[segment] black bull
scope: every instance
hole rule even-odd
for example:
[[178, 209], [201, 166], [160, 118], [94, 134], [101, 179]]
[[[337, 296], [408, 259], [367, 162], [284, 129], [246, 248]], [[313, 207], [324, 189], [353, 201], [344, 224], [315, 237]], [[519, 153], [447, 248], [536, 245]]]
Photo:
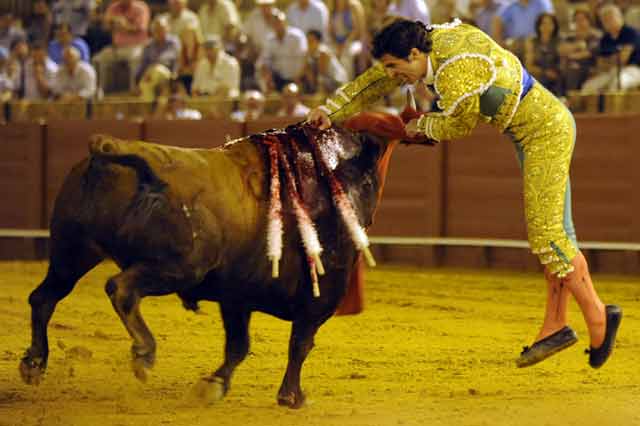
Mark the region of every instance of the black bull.
[[[106, 137], [94, 137], [90, 145], [90, 156], [72, 169], [57, 197], [51, 222], [51, 248], [49, 269], [43, 282], [31, 293], [29, 300], [32, 310], [32, 342], [20, 364], [20, 372], [25, 382], [36, 385], [43, 377], [49, 353], [47, 327], [57, 303], [72, 291], [77, 281], [105, 258], [112, 258], [122, 270], [106, 282], [105, 290], [132, 339], [132, 366], [136, 376], [143, 381], [155, 360], [156, 343], [140, 312], [141, 298], [178, 293], [187, 308], [196, 309], [199, 300], [218, 301], [226, 335], [224, 363], [211, 375], [201, 380], [197, 387], [203, 394], [223, 396], [229, 389], [232, 372], [249, 352], [249, 322], [252, 311], [261, 311], [292, 322], [288, 364], [278, 395], [278, 403], [297, 408], [305, 401], [300, 386], [301, 367], [312, 346], [317, 329], [333, 314], [346, 291], [350, 274], [357, 259], [357, 252], [344, 224], [335, 209], [321, 170], [311, 161], [313, 154], [309, 143], [301, 143], [314, 136], [315, 129], [294, 126], [278, 134], [286, 154], [298, 168], [297, 179], [303, 199], [316, 226], [323, 248], [322, 259], [327, 273], [319, 279], [320, 297], [313, 297], [307, 258], [303, 250], [289, 198], [283, 194], [284, 246], [279, 278], [272, 278], [271, 265], [266, 256], [266, 229], [269, 204], [269, 155], [259, 135], [216, 149], [185, 149], [135, 142], [120, 141]], [[340, 146], [335, 175], [342, 183], [364, 227], [370, 226], [381, 193], [385, 169], [393, 144], [383, 137], [335, 128]], [[287, 138], [298, 140], [299, 152], [293, 153]]]

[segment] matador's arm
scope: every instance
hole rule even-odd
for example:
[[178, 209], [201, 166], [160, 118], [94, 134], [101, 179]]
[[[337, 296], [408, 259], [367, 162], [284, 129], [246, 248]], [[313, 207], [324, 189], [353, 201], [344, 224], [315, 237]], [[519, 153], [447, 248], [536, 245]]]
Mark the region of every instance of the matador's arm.
[[448, 60], [437, 70], [434, 84], [436, 92], [440, 97], [438, 104], [442, 112], [427, 113], [418, 119], [417, 126], [418, 131], [423, 133], [429, 138], [438, 141], [456, 139], [466, 136], [475, 128], [481, 116], [480, 97], [492, 86], [496, 78], [496, 69], [492, 60], [488, 56], [473, 54], [462, 54]]
[[328, 114], [332, 122], [339, 122], [347, 119], [356, 113], [358, 113], [390, 92], [401, 84], [401, 80], [394, 78], [390, 78], [386, 73], [382, 64], [378, 63], [367, 70], [352, 81], [342, 86], [331, 96], [327, 100], [324, 105], [320, 107]]
[[479, 116], [479, 97], [477, 95], [466, 99], [458, 105], [453, 114], [447, 115], [441, 112], [428, 113], [423, 115], [418, 119], [417, 128], [420, 133], [424, 133], [429, 138], [438, 141], [458, 139], [468, 135], [476, 126]]

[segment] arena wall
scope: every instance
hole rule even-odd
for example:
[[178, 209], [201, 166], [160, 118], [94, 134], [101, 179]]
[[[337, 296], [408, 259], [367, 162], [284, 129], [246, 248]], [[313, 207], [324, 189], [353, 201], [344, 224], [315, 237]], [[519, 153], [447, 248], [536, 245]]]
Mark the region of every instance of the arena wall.
[[[513, 145], [507, 137], [486, 126], [480, 126], [471, 137], [432, 148], [400, 145], [395, 151], [390, 165], [383, 200], [369, 235], [375, 236], [420, 237], [458, 237], [525, 240], [526, 236], [521, 191], [521, 177]], [[221, 120], [186, 121], [56, 120], [38, 124], [14, 123], [0, 127], [0, 228], [47, 229], [55, 197], [67, 172], [86, 155], [89, 136], [95, 133], [107, 133], [120, 138], [144, 140], [187, 147], [216, 147], [231, 139], [273, 128], [283, 127], [291, 121], [287, 118], [268, 118], [243, 124]], [[640, 115], [577, 115], [578, 136], [572, 168], [574, 219], [580, 241], [640, 242], [640, 223], [633, 218], [640, 205], [632, 189], [640, 186], [640, 171], [630, 161], [640, 149], [633, 136], [640, 135]], [[381, 245], [374, 248], [379, 261], [394, 261], [431, 266], [486, 266], [538, 270], [536, 259], [522, 248]], [[640, 258], [637, 251], [585, 250], [594, 270], [610, 272], [633, 273], [640, 272]], [[32, 258], [44, 255], [43, 244], [30, 239], [0, 238], [0, 258]]]

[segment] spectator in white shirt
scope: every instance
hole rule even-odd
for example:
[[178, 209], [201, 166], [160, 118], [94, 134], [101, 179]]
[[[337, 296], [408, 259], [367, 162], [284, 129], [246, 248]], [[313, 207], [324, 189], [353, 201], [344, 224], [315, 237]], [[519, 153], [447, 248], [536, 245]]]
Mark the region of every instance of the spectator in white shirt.
[[196, 109], [190, 108], [187, 106], [184, 95], [179, 93], [175, 93], [170, 95], [166, 106], [160, 115], [160, 119], [171, 120], [202, 120], [202, 113]]
[[220, 38], [217, 36], [209, 35], [203, 44], [204, 50], [204, 57], [200, 59], [196, 66], [192, 88], [192, 93], [196, 96], [205, 96], [203, 95], [226, 97], [234, 97], [238, 95], [240, 86], [240, 68], [237, 60], [223, 51]]
[[425, 0], [397, 0], [389, 6], [389, 14], [392, 15], [403, 16], [401, 17], [415, 21], [419, 21], [427, 25], [431, 23], [431, 16], [429, 13], [429, 8]]
[[429, 10], [425, 0], [396, 0], [396, 2], [391, 4], [388, 11], [389, 15], [396, 15], [413, 21], [418, 20], [425, 24], [430, 24], [431, 22]]
[[231, 119], [235, 121], [242, 122], [250, 121], [259, 119], [264, 113], [265, 100], [264, 96], [260, 91], [254, 90], [248, 90], [243, 93], [240, 103], [240, 109], [231, 113]]
[[240, 23], [239, 15], [235, 5], [231, 0], [207, 0], [201, 7], [198, 14], [203, 36], [214, 35], [222, 36], [228, 24], [235, 27], [239, 27]]
[[25, 84], [24, 99], [31, 100], [40, 100], [49, 98], [52, 93], [51, 89], [55, 79], [56, 74], [58, 70], [58, 65], [47, 56], [47, 47], [44, 41], [37, 41], [31, 45], [30, 56], [25, 65]]
[[283, 105], [281, 109], [277, 112], [277, 116], [284, 117], [306, 117], [310, 110], [310, 108], [303, 104], [300, 100], [300, 91], [297, 84], [293, 83], [289, 83], [282, 89], [282, 101]]
[[168, 0], [169, 12], [161, 16], [166, 16], [169, 26], [169, 32], [178, 38], [182, 32], [186, 27], [193, 26], [200, 28], [200, 22], [196, 13], [190, 10], [187, 6], [187, 0]]
[[273, 31], [271, 23], [275, 0], [255, 0], [257, 7], [251, 11], [245, 20], [243, 29], [245, 34], [247, 35], [255, 51], [259, 54], [263, 51], [266, 44], [266, 40], [273, 34]]
[[93, 67], [88, 63], [80, 60], [80, 53], [74, 46], [67, 46], [63, 52], [63, 63], [56, 73], [54, 83], [52, 88], [55, 95], [62, 101], [68, 101], [87, 100], [93, 97], [96, 91], [96, 73]]
[[4, 46], [0, 46], [0, 102], [7, 102], [11, 98], [13, 90], [13, 80], [9, 74], [9, 51]]
[[346, 71], [332, 50], [326, 44], [322, 43], [322, 39], [321, 35], [318, 31], [312, 30], [307, 33], [308, 52], [305, 61], [305, 66], [302, 79], [302, 86], [305, 93], [333, 93], [340, 86], [344, 84], [348, 81], [348, 76]]
[[13, 87], [16, 97], [20, 99], [24, 97], [26, 86], [26, 64], [29, 57], [29, 46], [25, 39], [15, 39], [12, 43], [10, 51], [9, 68], [9, 75], [13, 81]]
[[329, 40], [329, 14], [328, 9], [324, 3], [320, 0], [296, 0], [287, 8], [287, 16], [289, 24], [294, 27], [299, 28], [305, 34], [312, 30], [316, 30], [321, 32], [324, 40]]
[[307, 50], [307, 41], [304, 33], [299, 29], [288, 25], [286, 17], [282, 11], [274, 9], [272, 25], [275, 33], [268, 38], [265, 48], [258, 61], [259, 83], [265, 93], [275, 90], [280, 91], [287, 84], [299, 80], [302, 76]]
[[18, 22], [13, 16], [12, 12], [4, 12], [0, 11], [0, 46], [10, 50], [15, 40], [27, 39], [26, 35], [24, 31], [20, 26]]

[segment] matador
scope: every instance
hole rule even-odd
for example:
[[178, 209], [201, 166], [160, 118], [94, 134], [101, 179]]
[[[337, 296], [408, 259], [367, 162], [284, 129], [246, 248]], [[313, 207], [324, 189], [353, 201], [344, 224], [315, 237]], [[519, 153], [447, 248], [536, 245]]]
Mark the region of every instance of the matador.
[[622, 314], [620, 306], [603, 304], [594, 288], [585, 258], [579, 250], [572, 221], [569, 171], [576, 135], [575, 121], [571, 113], [562, 102], [532, 78], [516, 56], [502, 47], [478, 28], [456, 20], [448, 24], [426, 26], [420, 22], [399, 19], [384, 28], [375, 36], [372, 53], [378, 62], [355, 79], [337, 90], [323, 105], [311, 111], [309, 121], [322, 128], [356, 114], [403, 84], [424, 84], [433, 87], [437, 98], [437, 111], [427, 113], [407, 124], [407, 132], [412, 135], [421, 134], [435, 141], [454, 140], [470, 134], [479, 122], [485, 122], [510, 136], [514, 143], [523, 174], [525, 215], [530, 248], [544, 266], [548, 289], [545, 318], [533, 345], [525, 347], [516, 362], [519, 367], [532, 365], [576, 343], [577, 335], [567, 324], [566, 313], [569, 293], [574, 296], [580, 307], [589, 330], [591, 340], [589, 363], [594, 368], [600, 367], [610, 355]]

